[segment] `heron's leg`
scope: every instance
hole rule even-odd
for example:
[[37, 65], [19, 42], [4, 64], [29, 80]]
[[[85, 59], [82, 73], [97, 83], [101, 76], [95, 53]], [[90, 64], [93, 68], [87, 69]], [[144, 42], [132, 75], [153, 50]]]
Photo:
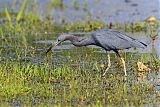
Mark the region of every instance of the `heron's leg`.
[[124, 69], [125, 76], [127, 76], [126, 69], [126, 67], [124, 59], [120, 57], [121, 60], [123, 65], [123, 71]]
[[125, 74], [125, 76], [127, 76], [126, 69], [125, 60], [120, 56], [119, 52], [115, 50], [115, 51], [117, 55], [120, 59], [123, 65], [123, 69]]
[[109, 54], [107, 55], [108, 59], [108, 65], [104, 73], [103, 74], [104, 77], [105, 75], [109, 69], [111, 65], [110, 56]]

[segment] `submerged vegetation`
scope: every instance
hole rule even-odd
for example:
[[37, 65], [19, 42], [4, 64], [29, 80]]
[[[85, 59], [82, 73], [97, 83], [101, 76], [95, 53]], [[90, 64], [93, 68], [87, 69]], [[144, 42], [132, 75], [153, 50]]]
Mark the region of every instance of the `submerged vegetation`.
[[[107, 65], [107, 57], [105, 53], [98, 53], [99, 49], [85, 47], [79, 48], [74, 47], [69, 50], [62, 50], [54, 51], [47, 56], [44, 54], [49, 44], [41, 44], [36, 41], [43, 40], [48, 40], [55, 39], [59, 33], [65, 32], [90, 32], [99, 29], [111, 27], [118, 30], [135, 33], [136, 32], [142, 32], [147, 33], [148, 26], [147, 22], [139, 22], [128, 24], [123, 24], [113, 23], [105, 24], [99, 20], [94, 20], [88, 15], [88, 22], [85, 21], [70, 23], [65, 18], [61, 18], [61, 23], [54, 22], [54, 18], [46, 12], [47, 16], [41, 19], [40, 12], [36, 14], [34, 11], [34, 6], [39, 7], [35, 4], [29, 4], [28, 0], [24, 0], [18, 13], [12, 13], [8, 7], [5, 7], [4, 12], [0, 14], [1, 18], [7, 18], [0, 22], [1, 25], [0, 30], [0, 71], [0, 106], [48, 106], [52, 105], [57, 106], [106, 106], [104, 105], [113, 106], [157, 106], [160, 102], [159, 82], [160, 82], [158, 70], [160, 63], [150, 54], [124, 53], [121, 54], [126, 59], [127, 71], [130, 77], [125, 78], [120, 65], [114, 60], [111, 62], [113, 66], [104, 77], [102, 75]], [[151, 70], [145, 74], [143, 80], [138, 80], [138, 69], [136, 64], [138, 60], [145, 63]], [[63, 8], [63, 0], [52, 0], [54, 10], [55, 9]], [[78, 1], [74, 0], [74, 8], [78, 10]], [[12, 10], [14, 8], [16, 4], [12, 4]], [[114, 59], [115, 55], [111, 54], [112, 59]], [[156, 26], [159, 26], [158, 21]]]

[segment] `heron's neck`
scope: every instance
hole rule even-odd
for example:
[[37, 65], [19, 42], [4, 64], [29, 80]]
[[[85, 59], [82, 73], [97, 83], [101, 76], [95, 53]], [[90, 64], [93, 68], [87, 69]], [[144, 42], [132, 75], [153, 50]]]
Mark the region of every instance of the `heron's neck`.
[[72, 35], [68, 35], [67, 38], [67, 40], [70, 40], [73, 45], [77, 46], [81, 47], [79, 46], [85, 46], [93, 44], [92, 43], [90, 39], [89, 38], [85, 38], [83, 39], [77, 36]]

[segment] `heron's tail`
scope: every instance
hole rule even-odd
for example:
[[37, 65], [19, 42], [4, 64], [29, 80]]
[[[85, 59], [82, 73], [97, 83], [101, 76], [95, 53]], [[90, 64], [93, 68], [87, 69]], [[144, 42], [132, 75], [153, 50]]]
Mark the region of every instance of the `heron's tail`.
[[139, 48], [146, 48], [147, 46], [148, 45], [140, 41], [136, 40], [134, 40], [134, 47]]
[[140, 47], [144, 48], [148, 47], [146, 46], [148, 45], [140, 41], [139, 42], [143, 45]]

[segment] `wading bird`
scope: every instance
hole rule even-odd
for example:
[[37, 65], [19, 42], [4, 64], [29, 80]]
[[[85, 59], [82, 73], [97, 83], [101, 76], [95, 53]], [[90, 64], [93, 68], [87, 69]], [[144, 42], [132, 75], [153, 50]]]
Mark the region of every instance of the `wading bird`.
[[[90, 34], [90, 36], [86, 38], [82, 38], [69, 34], [61, 34], [58, 38], [55, 44], [55, 46], [62, 42], [66, 41], [67, 40], [71, 41], [72, 44], [79, 47], [83, 46], [94, 45], [98, 46], [106, 50], [107, 51], [111, 51], [111, 50], [115, 52], [117, 56], [121, 59], [123, 65], [123, 69], [125, 74], [125, 76], [127, 76], [125, 62], [123, 58], [120, 55], [118, 51], [119, 50], [133, 48], [131, 47], [140, 48], [145, 48], [147, 46], [146, 44], [135, 39], [121, 32], [110, 29], [101, 29], [103, 30], [98, 30]], [[108, 66], [105, 71], [103, 75], [104, 76], [110, 67], [111, 65], [110, 59], [110, 55], [108, 53]], [[46, 54], [47, 53], [51, 50], [52, 46], [47, 50]]]

